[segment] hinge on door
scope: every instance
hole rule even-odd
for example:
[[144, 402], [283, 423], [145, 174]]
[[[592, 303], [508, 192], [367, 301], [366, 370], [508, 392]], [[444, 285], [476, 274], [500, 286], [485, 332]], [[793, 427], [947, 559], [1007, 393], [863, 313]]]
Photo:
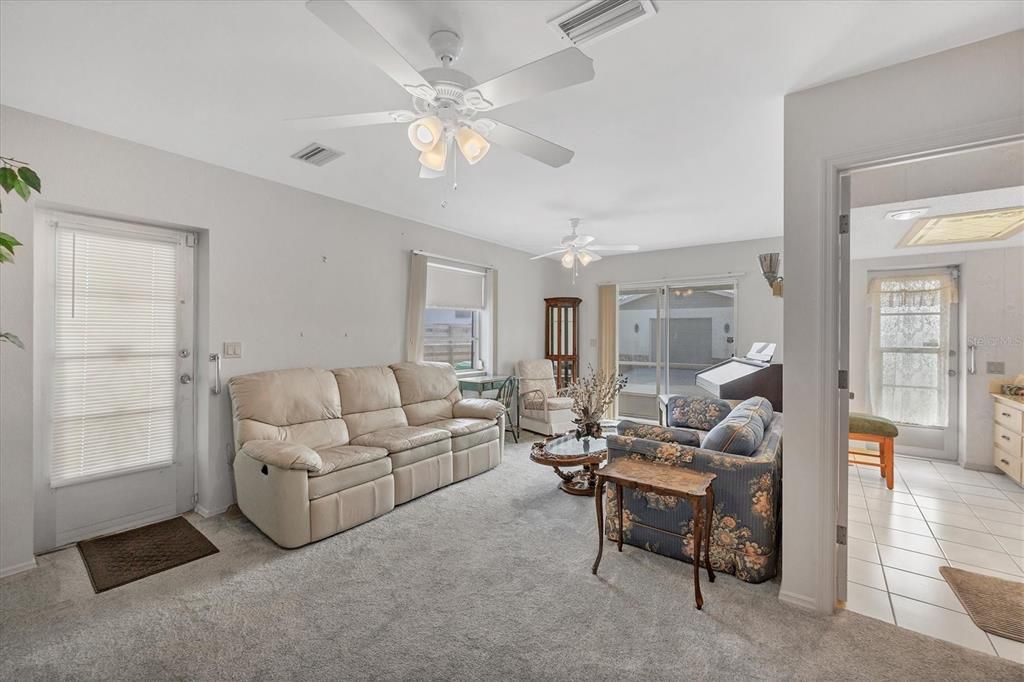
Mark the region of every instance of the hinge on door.
[[849, 214], [841, 214], [839, 217], [839, 234], [844, 235], [849, 234], [850, 228], [850, 218]]
[[841, 390], [848, 390], [849, 386], [848, 370], [840, 369], [838, 372], [838, 388]]
[[847, 545], [847, 526], [837, 525], [836, 530], [836, 544], [843, 545]]
[[198, 241], [198, 234], [189, 232], [185, 234], [185, 247], [195, 247]]

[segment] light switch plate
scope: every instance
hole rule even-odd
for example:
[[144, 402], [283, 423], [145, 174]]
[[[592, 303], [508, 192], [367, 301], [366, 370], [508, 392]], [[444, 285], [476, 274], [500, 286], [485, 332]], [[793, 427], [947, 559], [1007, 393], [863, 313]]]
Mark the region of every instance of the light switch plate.
[[986, 370], [987, 374], [1001, 375], [1005, 373], [1005, 363], [1001, 361], [990, 361], [986, 363]]
[[224, 342], [223, 347], [223, 358], [233, 358], [237, 359], [242, 357], [242, 346], [241, 342]]

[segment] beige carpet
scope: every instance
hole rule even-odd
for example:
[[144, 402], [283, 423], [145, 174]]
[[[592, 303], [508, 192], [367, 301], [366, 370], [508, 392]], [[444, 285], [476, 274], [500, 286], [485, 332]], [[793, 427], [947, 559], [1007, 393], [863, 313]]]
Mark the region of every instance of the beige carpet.
[[940, 566], [939, 571], [943, 575], [971, 618], [979, 628], [993, 634], [1020, 642], [1024, 642], [1024, 583], [1015, 582], [947, 566]]
[[40, 557], [38, 569], [0, 580], [0, 680], [567, 680], [999, 680], [1022, 682], [1023, 666], [851, 613], [820, 617], [779, 602], [777, 583], [750, 585], [725, 574], [703, 586], [705, 609], [694, 610], [691, 566], [632, 547], [605, 555], [598, 577], [589, 572], [597, 549], [593, 499], [563, 494], [551, 469], [529, 462], [529, 442], [508, 448], [504, 462], [496, 469], [411, 502], [368, 524], [297, 550], [280, 550], [239, 515], [192, 520], [221, 552], [97, 595], [75, 548]]

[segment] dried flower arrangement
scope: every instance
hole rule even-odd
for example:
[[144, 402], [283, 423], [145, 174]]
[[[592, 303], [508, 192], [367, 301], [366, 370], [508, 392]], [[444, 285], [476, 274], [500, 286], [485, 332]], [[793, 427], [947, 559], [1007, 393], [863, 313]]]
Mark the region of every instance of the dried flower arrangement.
[[600, 420], [617, 396], [627, 384], [627, 378], [619, 374], [612, 374], [602, 371], [597, 373], [588, 365], [589, 376], [578, 378], [565, 389], [565, 396], [571, 398], [573, 403], [571, 410], [575, 416], [573, 421], [577, 425], [575, 436], [578, 440], [587, 437], [600, 438], [602, 434]]

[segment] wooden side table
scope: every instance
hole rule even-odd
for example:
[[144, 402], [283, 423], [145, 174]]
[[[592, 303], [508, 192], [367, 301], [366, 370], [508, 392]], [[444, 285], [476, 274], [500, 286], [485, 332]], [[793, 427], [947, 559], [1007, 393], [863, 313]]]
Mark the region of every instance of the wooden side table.
[[599, 546], [598, 553], [591, 571], [596, 574], [603, 554], [604, 536], [604, 513], [603, 494], [605, 483], [615, 483], [618, 500], [618, 516], [619, 528], [618, 551], [622, 552], [623, 536], [623, 487], [631, 488], [640, 492], [671, 496], [688, 500], [693, 510], [694, 538], [693, 556], [695, 600], [697, 610], [702, 609], [703, 600], [700, 588], [700, 554], [702, 544], [704, 549], [704, 561], [710, 582], [714, 582], [715, 577], [710, 560], [711, 525], [713, 520], [714, 500], [713, 481], [717, 475], [669, 465], [630, 459], [616, 459], [596, 472], [597, 481], [595, 493]]

